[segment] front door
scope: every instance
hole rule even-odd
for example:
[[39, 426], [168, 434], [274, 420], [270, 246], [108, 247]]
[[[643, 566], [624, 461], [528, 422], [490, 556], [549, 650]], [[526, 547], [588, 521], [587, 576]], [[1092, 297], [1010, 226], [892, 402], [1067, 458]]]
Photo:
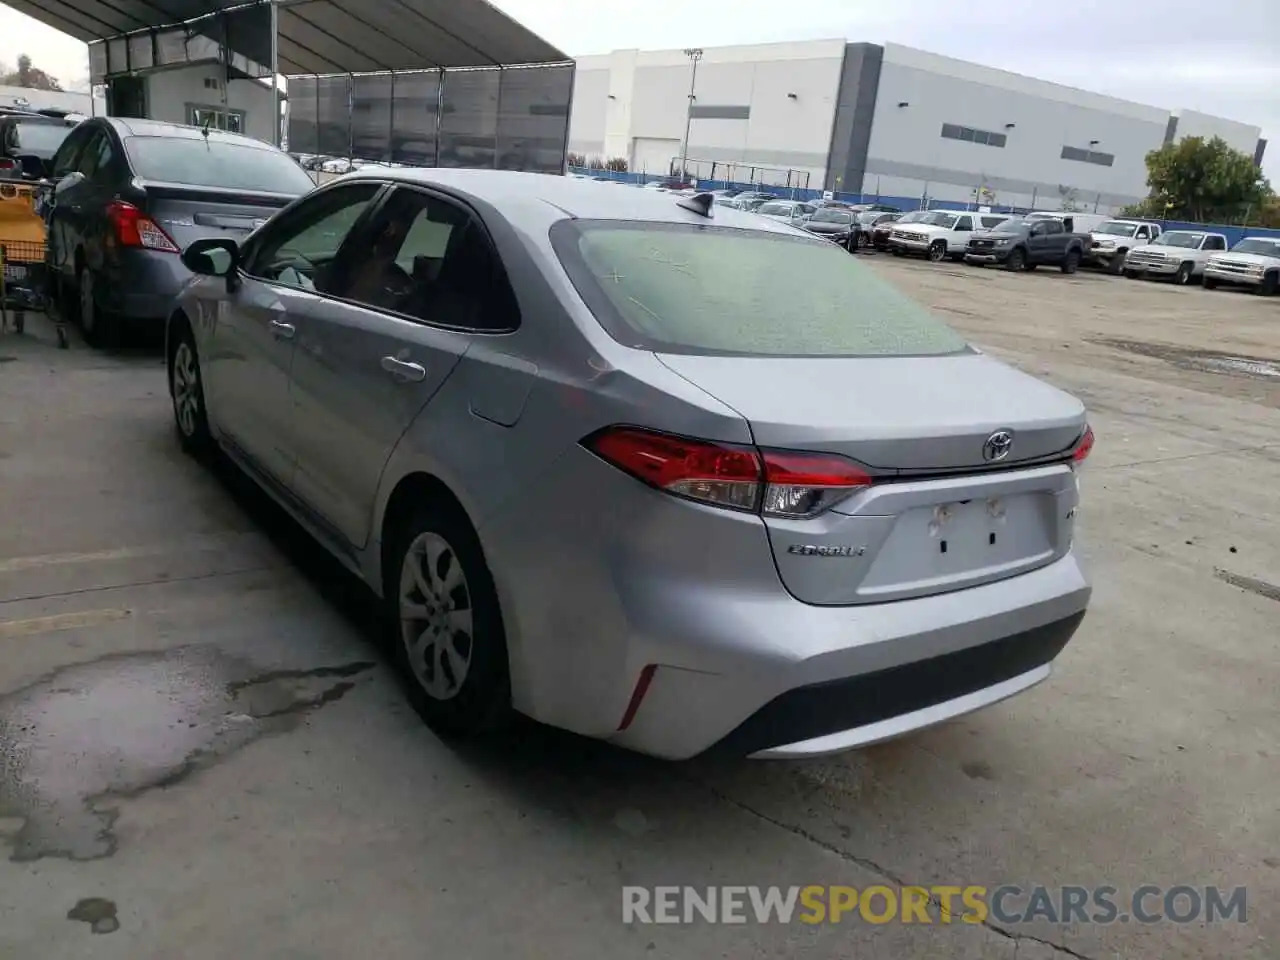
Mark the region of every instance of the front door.
[[295, 431], [299, 446], [295, 490], [356, 549], [364, 546], [369, 537], [373, 506], [383, 470], [401, 437], [446, 381], [478, 331], [487, 329], [482, 310], [493, 292], [496, 256], [482, 227], [466, 211], [443, 198], [409, 187], [396, 187], [355, 245], [359, 255], [342, 264], [340, 287], [316, 309], [305, 331], [300, 331], [292, 378]]
[[239, 276], [239, 287], [219, 305], [211, 351], [201, 360], [205, 373], [206, 401], [218, 428], [254, 466], [285, 486], [293, 477], [295, 458], [289, 380], [299, 333], [330, 283], [339, 250], [381, 188], [381, 183], [349, 184], [319, 192], [267, 227], [250, 241]]

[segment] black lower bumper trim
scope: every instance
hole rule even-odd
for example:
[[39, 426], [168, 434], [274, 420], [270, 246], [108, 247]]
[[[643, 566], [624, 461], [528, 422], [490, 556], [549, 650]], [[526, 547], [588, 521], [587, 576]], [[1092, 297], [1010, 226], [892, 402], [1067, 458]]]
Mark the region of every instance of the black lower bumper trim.
[[1028, 631], [933, 658], [868, 673], [789, 690], [769, 702], [703, 755], [746, 756], [763, 750], [850, 730], [939, 704], [1009, 680], [1052, 661], [1066, 645], [1086, 614], [1082, 612]]

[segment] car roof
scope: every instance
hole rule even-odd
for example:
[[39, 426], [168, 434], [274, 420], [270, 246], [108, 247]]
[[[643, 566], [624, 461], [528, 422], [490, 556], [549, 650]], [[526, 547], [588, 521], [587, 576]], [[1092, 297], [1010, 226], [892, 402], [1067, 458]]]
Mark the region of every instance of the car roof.
[[548, 209], [554, 212], [553, 219], [590, 219], [702, 224], [710, 224], [792, 235], [808, 235], [803, 232], [733, 208], [714, 205], [714, 216], [709, 218], [679, 206], [682, 195], [649, 190], [619, 190], [611, 184], [552, 174], [460, 168], [408, 168], [359, 171], [342, 177], [332, 183], [374, 180], [438, 188], [465, 201], [476, 201], [494, 208], [519, 226], [522, 216], [545, 221]]
[[261, 140], [247, 136], [228, 132], [213, 128], [205, 128], [183, 124], [171, 123], [145, 119], [111, 117], [98, 119], [114, 128], [120, 136], [157, 137], [176, 139], [201, 139], [207, 137], [210, 141], [237, 143], [269, 149], [275, 148]]

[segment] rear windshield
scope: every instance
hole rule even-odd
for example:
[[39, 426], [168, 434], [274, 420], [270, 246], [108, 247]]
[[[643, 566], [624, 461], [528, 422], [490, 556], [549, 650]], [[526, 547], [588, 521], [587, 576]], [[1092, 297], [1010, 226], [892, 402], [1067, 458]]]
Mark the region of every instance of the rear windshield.
[[615, 339], [630, 346], [670, 353], [801, 357], [942, 355], [968, 349], [961, 337], [846, 251], [828, 242], [754, 230], [675, 224], [581, 220], [560, 222], [552, 230], [553, 246], [576, 288], [597, 319]]
[[309, 192], [315, 186], [310, 177], [289, 155], [268, 148], [240, 143], [199, 138], [147, 137], [129, 137], [124, 141], [134, 172], [144, 179], [162, 182], [227, 189], [284, 194], [296, 196]]
[[46, 159], [52, 157], [74, 126], [61, 123], [45, 123], [36, 122], [17, 122], [12, 126], [7, 149], [13, 155], [29, 154]]

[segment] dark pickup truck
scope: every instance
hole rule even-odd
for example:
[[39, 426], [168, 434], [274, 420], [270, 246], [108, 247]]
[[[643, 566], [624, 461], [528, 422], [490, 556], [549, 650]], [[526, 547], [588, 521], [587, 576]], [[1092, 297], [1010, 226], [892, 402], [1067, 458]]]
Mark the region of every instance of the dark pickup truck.
[[1074, 273], [1083, 259], [1091, 239], [1088, 235], [1068, 232], [1068, 228], [1062, 221], [1053, 219], [1020, 220], [1014, 219], [1003, 222], [993, 230], [974, 234], [968, 241], [964, 258], [966, 263], [976, 265], [999, 264], [1012, 271], [1032, 270], [1041, 265], [1056, 265], [1065, 273]]

